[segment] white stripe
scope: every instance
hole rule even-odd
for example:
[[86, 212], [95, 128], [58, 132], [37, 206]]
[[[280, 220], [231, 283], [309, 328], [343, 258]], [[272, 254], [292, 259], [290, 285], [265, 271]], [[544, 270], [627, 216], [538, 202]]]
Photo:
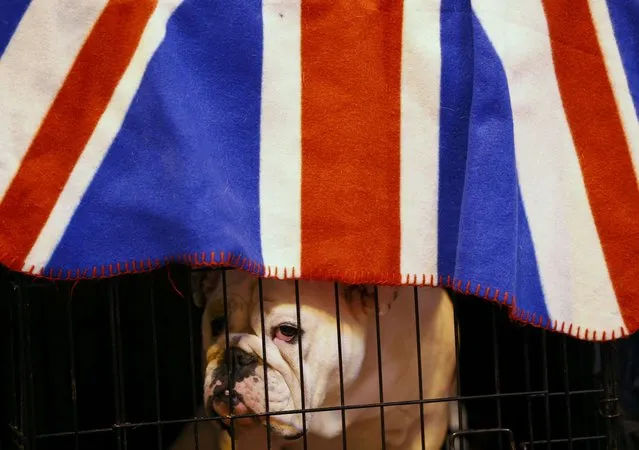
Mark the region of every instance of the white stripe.
[[300, 0], [282, 2], [263, 2], [263, 61], [261, 113], [260, 172], [260, 219], [263, 263], [272, 269], [278, 268], [277, 276], [282, 277], [286, 268], [286, 276], [291, 276], [294, 267], [296, 277], [300, 275], [301, 255], [301, 4]]
[[632, 161], [635, 169], [635, 173], [639, 175], [639, 121], [636, 114], [620, 54], [616, 41], [606, 0], [589, 0], [591, 13], [606, 66], [609, 79], [612, 85], [618, 109], [630, 150]]
[[141, 37], [140, 42], [131, 60], [84, 150], [75, 166], [44, 227], [26, 259], [23, 270], [28, 271], [33, 267], [37, 269], [46, 266], [83, 196], [109, 149], [123, 122], [126, 113], [137, 91], [149, 61], [164, 38], [167, 20], [182, 0], [160, 0], [149, 20]]
[[92, 27], [106, 4], [106, 0], [97, 0], [79, 2], [75, 0], [57, 0], [54, 7], [51, 1], [32, 1], [25, 13], [0, 60], [0, 97], [2, 104], [0, 108], [0, 148], [3, 153], [0, 163], [0, 200], [3, 198], [44, 118]]
[[515, 146], [519, 183], [537, 258], [546, 304], [552, 319], [574, 325], [572, 331], [575, 335], [578, 327], [608, 332], [625, 328], [613, 288], [588, 202], [587, 195], [576, 152], [563, 106], [553, 64], [548, 27], [541, 2], [533, 1], [519, 1], [516, 8], [500, 0], [474, 1], [474, 9], [499, 56], [506, 72], [513, 113]]
[[400, 173], [401, 249], [400, 268], [403, 282], [424, 282], [422, 276], [426, 274], [426, 282], [430, 282], [430, 275], [437, 279], [437, 254], [439, 151], [440, 74], [441, 68], [440, 23], [440, 2], [435, 0], [404, 0], [402, 56], [401, 103], [401, 166]]

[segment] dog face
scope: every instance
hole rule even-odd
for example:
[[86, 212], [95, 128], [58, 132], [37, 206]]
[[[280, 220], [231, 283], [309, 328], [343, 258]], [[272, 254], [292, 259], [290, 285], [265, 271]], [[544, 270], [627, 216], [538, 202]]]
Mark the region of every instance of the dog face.
[[[262, 280], [261, 291], [257, 279], [235, 269], [221, 275], [221, 271], [196, 272], [193, 279], [195, 300], [205, 306], [202, 322], [202, 335], [206, 367], [205, 371], [204, 404], [222, 416], [250, 414], [262, 414], [268, 411], [273, 413], [302, 409], [302, 394], [305, 409], [323, 406], [327, 398], [339, 398], [340, 378], [336, 308], [336, 300], [339, 304], [343, 385], [346, 390], [358, 377], [366, 350], [366, 339], [369, 327], [367, 317], [374, 308], [371, 288], [345, 286], [335, 291], [335, 284], [326, 282], [300, 282], [297, 295], [294, 281]], [[302, 414], [294, 413], [270, 416], [270, 429], [283, 437], [292, 439], [302, 436]], [[251, 426], [259, 423], [266, 424], [266, 418], [235, 419], [235, 426]], [[381, 309], [387, 308], [395, 295], [387, 293], [379, 296]], [[307, 430], [313, 430], [313, 414], [306, 414]], [[302, 393], [302, 365], [305, 388]], [[299, 315], [295, 298], [299, 299]], [[224, 293], [227, 299], [225, 308]]]

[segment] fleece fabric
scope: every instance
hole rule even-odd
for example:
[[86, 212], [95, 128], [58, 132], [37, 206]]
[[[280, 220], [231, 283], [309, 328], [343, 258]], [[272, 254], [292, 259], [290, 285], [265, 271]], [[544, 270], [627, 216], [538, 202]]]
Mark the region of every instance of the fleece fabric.
[[639, 3], [634, 0], [61, 0], [0, 1], [0, 263], [17, 270], [58, 279], [105, 277], [153, 269], [174, 260], [195, 265], [229, 264], [265, 277], [335, 280], [346, 283], [444, 286], [508, 305], [515, 319], [588, 340], [612, 340], [639, 330]]

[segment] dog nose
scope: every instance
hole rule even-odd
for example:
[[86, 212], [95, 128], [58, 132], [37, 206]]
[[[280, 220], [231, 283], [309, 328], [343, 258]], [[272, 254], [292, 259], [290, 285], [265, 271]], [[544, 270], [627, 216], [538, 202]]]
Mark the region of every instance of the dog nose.
[[231, 367], [235, 369], [240, 369], [255, 363], [257, 359], [255, 355], [248, 354], [248, 353], [238, 348], [232, 348], [227, 351], [227, 363], [230, 363]]

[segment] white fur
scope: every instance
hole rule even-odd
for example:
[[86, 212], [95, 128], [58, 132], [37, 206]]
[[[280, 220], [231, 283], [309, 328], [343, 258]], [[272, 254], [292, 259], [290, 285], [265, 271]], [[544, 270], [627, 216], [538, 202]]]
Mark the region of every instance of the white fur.
[[[340, 405], [340, 381], [334, 283], [299, 281], [299, 290], [303, 361], [305, 393], [305, 408], [335, 407]], [[380, 287], [378, 292], [384, 402], [393, 402], [419, 399], [417, 345], [413, 294], [413, 288]], [[372, 287], [368, 292], [344, 288], [339, 291], [340, 324], [345, 405], [379, 403], [377, 340]], [[270, 412], [302, 408], [298, 345], [286, 343], [273, 338], [273, 330], [282, 322], [297, 322], [294, 281], [264, 280], [263, 285], [266, 354]], [[446, 292], [440, 289], [419, 288], [422, 385], [424, 399], [448, 397], [452, 392], [455, 368], [454, 328], [452, 306]], [[261, 308], [256, 280], [241, 271], [226, 271], [230, 341], [237, 347], [262, 359]], [[421, 449], [420, 405], [384, 407], [386, 449]], [[350, 409], [345, 413], [348, 448], [354, 450], [381, 449], [380, 408]], [[342, 416], [340, 410], [305, 414], [309, 450], [342, 448]], [[435, 402], [423, 404], [426, 450], [436, 450], [441, 447], [449, 424], [449, 416], [457, 410], [454, 403]], [[210, 321], [224, 312], [219, 280], [204, 277], [203, 284], [205, 310], [202, 322], [203, 348], [223, 348], [226, 344], [224, 333], [218, 338], [211, 338]], [[242, 394], [249, 409], [257, 413], [265, 412], [263, 367], [260, 363], [253, 377], [246, 378], [234, 388]], [[254, 450], [267, 448], [265, 427], [257, 426], [248, 429], [238, 428], [237, 450]], [[302, 430], [302, 414], [271, 416], [288, 430]], [[272, 449], [302, 449], [302, 441], [285, 441], [272, 432]], [[208, 362], [205, 374], [205, 402], [210, 393], [217, 361]], [[182, 437], [183, 445], [171, 447], [175, 450], [194, 448]], [[211, 433], [220, 433], [211, 426], [200, 426], [200, 435], [209, 427]]]

